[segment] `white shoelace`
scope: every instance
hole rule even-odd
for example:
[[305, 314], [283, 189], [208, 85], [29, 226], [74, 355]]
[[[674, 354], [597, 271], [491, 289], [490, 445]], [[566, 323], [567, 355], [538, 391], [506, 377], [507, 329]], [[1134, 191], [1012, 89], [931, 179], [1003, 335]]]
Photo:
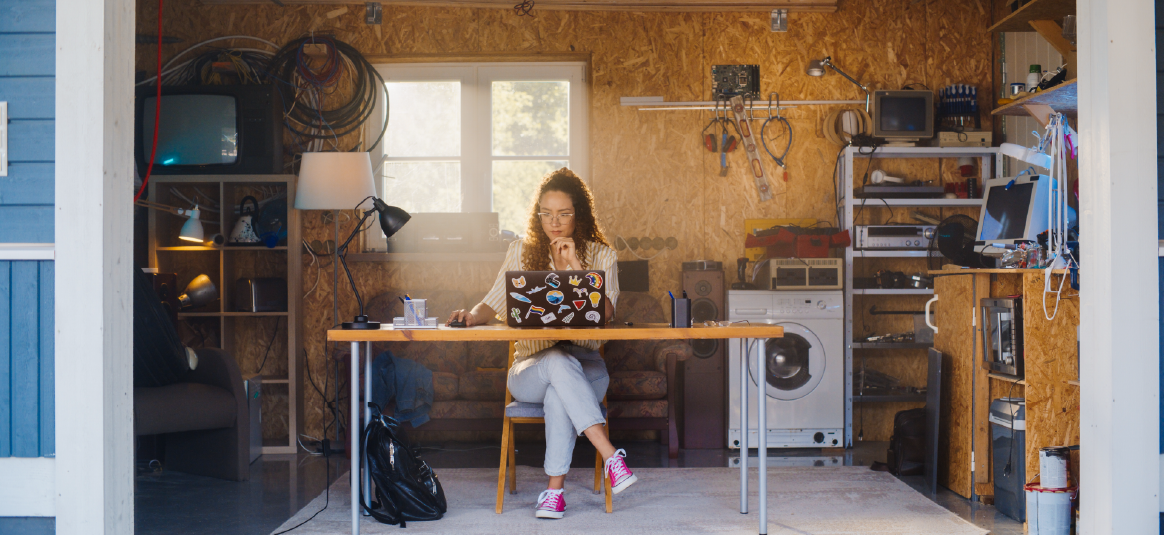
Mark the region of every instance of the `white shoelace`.
[[[607, 459], [606, 464], [608, 471], [613, 470], [614, 472], [611, 479], [616, 479], [630, 474], [630, 470], [626, 467], [624, 459], [626, 455], [625, 449], [618, 449], [611, 457]], [[616, 459], [622, 462], [615, 462]]]
[[543, 505], [553, 506], [552, 508], [556, 509], [557, 504], [549, 504], [545, 502], [551, 498], [555, 498], [560, 501], [564, 489], [546, 489], [538, 496], [538, 508], [545, 506]]

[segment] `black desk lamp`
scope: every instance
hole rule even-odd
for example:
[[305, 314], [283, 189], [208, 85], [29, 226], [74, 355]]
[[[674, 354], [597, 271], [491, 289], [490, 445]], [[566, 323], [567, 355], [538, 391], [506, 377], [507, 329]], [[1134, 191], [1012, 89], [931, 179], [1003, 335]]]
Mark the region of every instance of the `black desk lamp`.
[[366, 220], [373, 214], [379, 214], [381, 230], [390, 238], [408, 222], [410, 215], [398, 207], [390, 206], [375, 196], [376, 192], [373, 178], [370, 158], [367, 152], [310, 152], [303, 154], [295, 202], [295, 209], [337, 210], [357, 208], [368, 200], [372, 199], [373, 207], [364, 213], [352, 233], [335, 252], [343, 267], [360, 307], [359, 313], [352, 322], [342, 322], [342, 329], [380, 329], [380, 322], [369, 321], [364, 311], [364, 303], [345, 260], [348, 247], [356, 235], [360, 233]]

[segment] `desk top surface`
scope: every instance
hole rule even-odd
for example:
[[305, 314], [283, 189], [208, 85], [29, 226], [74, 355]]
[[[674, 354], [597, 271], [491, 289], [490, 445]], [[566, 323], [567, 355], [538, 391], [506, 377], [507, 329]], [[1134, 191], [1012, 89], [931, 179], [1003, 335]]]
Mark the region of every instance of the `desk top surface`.
[[332, 329], [327, 332], [327, 341], [338, 342], [436, 341], [502, 341], [525, 340], [633, 340], [765, 338], [783, 337], [784, 327], [767, 324], [734, 324], [727, 326], [679, 328], [672, 328], [665, 324], [610, 325], [605, 327], [582, 328], [552, 327], [528, 328], [515, 328], [500, 324], [460, 328], [453, 328], [442, 325], [436, 329], [414, 329], [410, 330], [383, 328], [379, 330], [354, 330]]

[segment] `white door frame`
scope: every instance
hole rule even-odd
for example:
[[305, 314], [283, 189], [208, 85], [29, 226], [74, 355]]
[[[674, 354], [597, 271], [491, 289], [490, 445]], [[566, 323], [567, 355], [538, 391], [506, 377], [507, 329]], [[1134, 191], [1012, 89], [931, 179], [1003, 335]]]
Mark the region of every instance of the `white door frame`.
[[55, 241], [56, 245], [55, 316], [56, 531], [62, 534], [130, 534], [134, 533], [132, 345], [132, 244], [134, 45], [135, 7], [133, 0], [56, 0], [56, 94]]
[[1083, 486], [1080, 534], [1156, 533], [1159, 528], [1159, 395], [1158, 280], [1155, 45], [1154, 8], [1152, 0], [1078, 0], [1079, 157], [1081, 217], [1081, 476]]

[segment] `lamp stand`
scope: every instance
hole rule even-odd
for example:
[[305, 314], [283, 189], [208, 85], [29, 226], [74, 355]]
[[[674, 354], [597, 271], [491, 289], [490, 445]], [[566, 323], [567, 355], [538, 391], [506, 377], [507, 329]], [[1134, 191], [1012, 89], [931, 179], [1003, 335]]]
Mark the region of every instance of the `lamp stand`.
[[360, 231], [366, 221], [372, 214], [377, 213], [375, 209], [366, 210], [352, 232], [342, 245], [337, 249], [336, 253], [348, 279], [359, 305], [359, 313], [352, 322], [345, 322], [341, 324], [342, 329], [349, 330], [376, 330], [380, 329], [380, 322], [370, 321], [364, 312], [364, 303], [348, 267], [346, 263], [346, 256], [348, 247], [350, 243]]

